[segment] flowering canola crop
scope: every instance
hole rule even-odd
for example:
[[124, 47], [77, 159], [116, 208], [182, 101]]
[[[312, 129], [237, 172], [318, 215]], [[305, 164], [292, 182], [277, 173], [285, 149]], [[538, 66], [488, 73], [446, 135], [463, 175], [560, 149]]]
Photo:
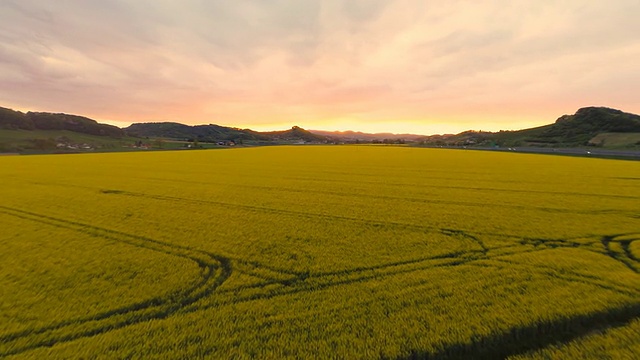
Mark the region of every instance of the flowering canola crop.
[[629, 357], [640, 352], [639, 322], [640, 314], [640, 162], [493, 152], [375, 146], [291, 146], [224, 150], [1, 157], [0, 162], [0, 310], [0, 358], [341, 358], [360, 359], [429, 357], [437, 359], [462, 358]]

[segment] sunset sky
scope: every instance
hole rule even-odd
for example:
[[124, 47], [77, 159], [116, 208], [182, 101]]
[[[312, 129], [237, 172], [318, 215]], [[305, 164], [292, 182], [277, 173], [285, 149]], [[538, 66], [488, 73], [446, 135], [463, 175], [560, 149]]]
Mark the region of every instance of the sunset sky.
[[389, 0], [173, 0], [0, 0], [0, 106], [14, 109], [73, 113], [124, 127], [132, 122], [173, 121], [189, 124], [216, 124], [260, 130], [284, 129], [296, 125], [310, 129], [431, 134], [478, 130], [518, 129], [550, 123], [563, 114], [572, 113], [584, 106], [606, 106], [640, 114], [640, 0], [461, 1]]

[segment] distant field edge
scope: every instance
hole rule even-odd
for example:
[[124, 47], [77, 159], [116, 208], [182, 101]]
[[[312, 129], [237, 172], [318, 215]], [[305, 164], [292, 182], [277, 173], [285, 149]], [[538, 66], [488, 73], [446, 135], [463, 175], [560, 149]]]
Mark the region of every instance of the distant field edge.
[[0, 152], [0, 156], [10, 156], [23, 155], [27, 156], [36, 155], [56, 155], [114, 153], [137, 153], [187, 151], [222, 150], [236, 150], [267, 147], [336, 147], [345, 146], [390, 147], [414, 148], [429, 149], [464, 150], [487, 151], [498, 152], [565, 156], [620, 160], [627, 160], [640, 161], [640, 150], [621, 150], [582, 148], [537, 148], [529, 147], [525, 148], [521, 147], [507, 148], [473, 147], [441, 146], [403, 145], [386, 144], [382, 145], [372, 144], [344, 144], [340, 145], [328, 144], [311, 144], [307, 145], [285, 144], [267, 144], [263, 145], [242, 145], [234, 147], [210, 147], [194, 149], [178, 148], [127, 149], [126, 148], [110, 149], [97, 149], [89, 151], [34, 151], [15, 153]]

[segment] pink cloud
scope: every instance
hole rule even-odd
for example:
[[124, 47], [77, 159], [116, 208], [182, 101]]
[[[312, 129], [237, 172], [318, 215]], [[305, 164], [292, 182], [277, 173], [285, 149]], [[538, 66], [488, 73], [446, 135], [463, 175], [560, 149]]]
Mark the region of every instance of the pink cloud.
[[633, 16], [640, 12], [638, 1], [625, 0], [612, 4], [573, 0], [560, 3], [520, 1], [506, 3], [497, 0], [482, 2], [455, 1], [431, 4], [416, 0], [378, 1], [335, 1], [221, 2], [125, 1], [119, 2], [67, 1], [63, 5], [30, 0], [0, 3], [0, 39], [0, 105], [26, 109], [79, 113], [101, 120], [128, 122], [161, 120], [249, 127], [296, 125], [313, 128], [352, 126], [356, 129], [414, 129], [515, 128], [547, 123], [584, 105], [606, 105], [637, 113], [640, 109], [635, 95], [640, 88], [638, 61], [640, 50], [635, 34], [640, 33], [640, 25]]

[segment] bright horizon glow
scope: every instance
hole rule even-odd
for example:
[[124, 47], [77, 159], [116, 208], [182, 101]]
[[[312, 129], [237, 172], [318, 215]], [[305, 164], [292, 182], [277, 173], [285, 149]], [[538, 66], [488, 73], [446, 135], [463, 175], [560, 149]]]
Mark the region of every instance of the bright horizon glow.
[[[464, 122], [460, 124], [443, 122], [430, 122], [426, 124], [422, 124], [418, 122], [409, 122], [375, 123], [373, 126], [360, 123], [354, 123], [344, 120], [335, 120], [337, 121], [325, 122], [323, 128], [315, 128], [296, 123], [290, 123], [268, 124], [254, 126], [250, 125], [234, 125], [232, 126], [220, 123], [215, 123], [215, 125], [225, 126], [264, 132], [286, 130], [294, 126], [298, 126], [306, 130], [335, 131], [343, 132], [347, 131], [351, 131], [367, 133], [384, 133], [425, 135], [442, 134], [456, 134], [467, 130], [496, 132], [502, 130], [518, 130], [546, 125], [550, 123], [537, 123], [533, 121], [520, 121], [515, 123], [524, 127], [505, 128], [502, 122], [482, 121], [482, 128], [471, 128], [465, 125], [475, 123]], [[133, 123], [117, 121], [103, 120], [99, 122], [120, 127], [127, 127]], [[184, 123], [179, 121], [139, 121], [142, 122], [173, 122]], [[193, 123], [187, 125], [208, 125], [209, 123]], [[13, 109], [25, 112], [30, 110], [22, 109]], [[387, 129], [395, 129], [393, 132]], [[76, 115], [85, 116], [81, 114], [74, 114]]]
[[431, 4], [418, 0], [302, 0], [214, 2], [157, 0], [85, 1], [46, 2], [38, 0], [7, 0], [0, 3], [0, 106], [18, 110], [60, 112], [85, 116], [101, 122], [124, 126], [136, 122], [177, 122], [191, 125], [212, 124], [257, 130], [283, 130], [295, 125], [312, 130], [430, 134], [455, 133], [467, 130], [514, 130], [549, 124], [562, 115], [586, 106], [605, 106], [640, 114], [640, 64], [640, 22], [635, 20], [640, 8], [638, 0], [619, 0], [614, 3], [578, 0], [543, 2], [530, 0], [469, 2], [460, 0]]

